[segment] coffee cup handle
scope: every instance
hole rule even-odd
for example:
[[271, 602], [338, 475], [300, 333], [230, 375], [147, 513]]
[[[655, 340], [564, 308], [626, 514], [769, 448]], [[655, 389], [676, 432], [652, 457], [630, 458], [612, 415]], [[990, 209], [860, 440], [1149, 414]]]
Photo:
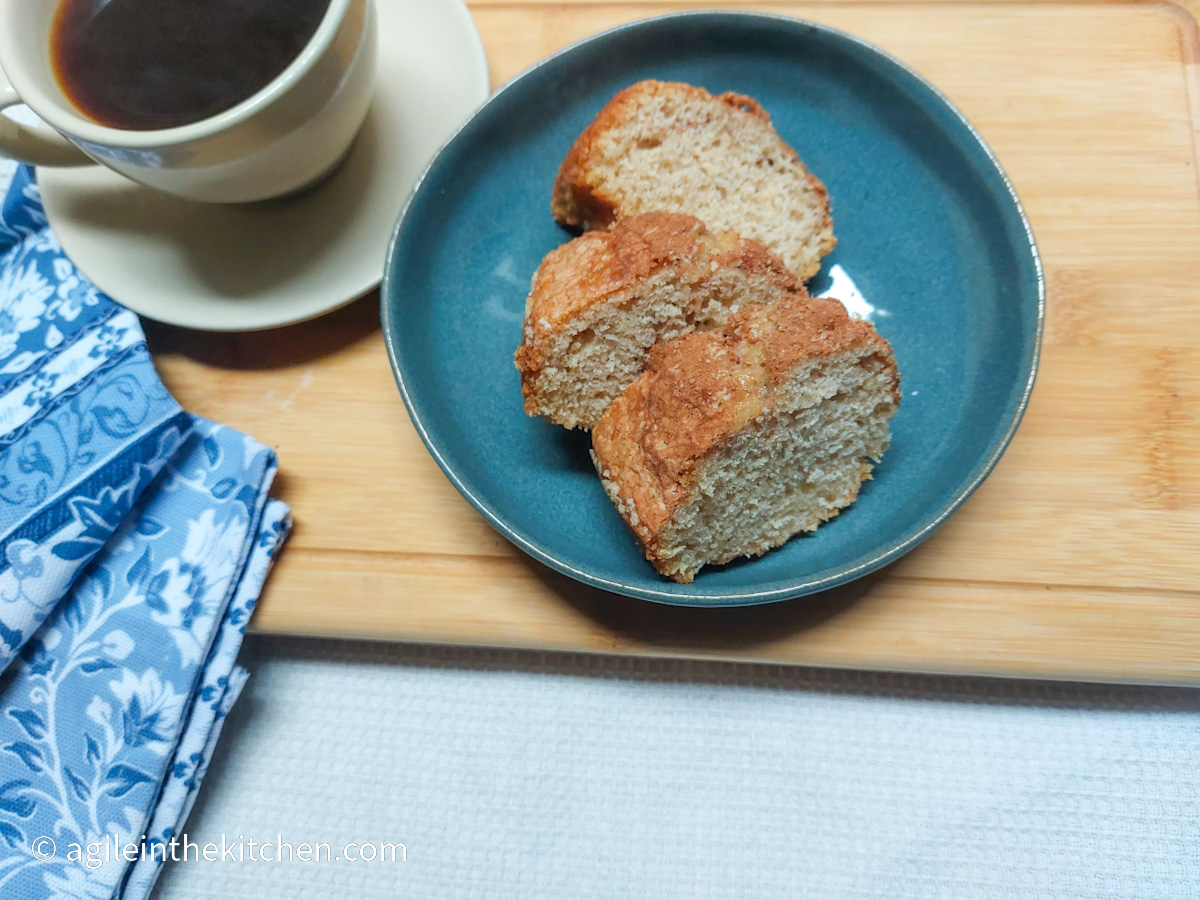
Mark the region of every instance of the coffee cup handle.
[[[90, 164], [94, 162], [75, 146], [48, 126], [42, 125], [34, 127], [26, 126], [5, 115], [0, 114], [0, 152], [22, 162], [44, 166], [77, 166]], [[22, 100], [0, 70], [0, 113], [6, 108], [20, 104]]]

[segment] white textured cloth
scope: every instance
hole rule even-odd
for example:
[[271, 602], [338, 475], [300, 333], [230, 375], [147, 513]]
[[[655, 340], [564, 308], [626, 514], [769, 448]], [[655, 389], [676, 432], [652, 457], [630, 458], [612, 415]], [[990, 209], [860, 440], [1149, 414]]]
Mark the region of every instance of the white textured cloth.
[[308, 898], [863, 897], [910, 898], [1198, 898], [1200, 890], [1200, 691], [875, 675], [798, 669], [548, 654], [255, 638], [248, 640], [242, 662], [254, 675], [231, 717], [187, 831], [197, 842], [248, 837], [331, 843], [404, 842], [408, 862], [193, 862], [168, 864], [159, 887], [162, 899]]

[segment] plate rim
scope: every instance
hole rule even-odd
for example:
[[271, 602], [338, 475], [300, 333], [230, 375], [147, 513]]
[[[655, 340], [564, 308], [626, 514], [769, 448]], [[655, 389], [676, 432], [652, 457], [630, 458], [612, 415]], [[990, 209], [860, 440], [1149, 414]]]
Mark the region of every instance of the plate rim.
[[[380, 317], [389, 364], [411, 422], [434, 461], [456, 489], [487, 522], [510, 542], [539, 562], [575, 580], [612, 593], [667, 605], [697, 608], [715, 608], [760, 605], [799, 598], [850, 583], [902, 557], [929, 537], [972, 495], [993, 470], [1011, 442], [1024, 417], [1039, 369], [1044, 335], [1046, 290], [1044, 268], [1029, 218], [1008, 174], [992, 149], [962, 111], [940, 89], [906, 63], [876, 45], [843, 30], [806, 19], [774, 13], [727, 10], [693, 10], [667, 13], [623, 23], [574, 41], [520, 71], [501, 86], [459, 126], [441, 146], [415, 182], [399, 214], [387, 249], [380, 292]], [[954, 498], [920, 527], [887, 544], [865, 561], [820, 577], [806, 576], [789, 581], [787, 585], [759, 590], [745, 589], [703, 590], [679, 593], [623, 583], [577, 568], [511, 526], [482, 499], [473, 493], [431, 439], [420, 411], [408, 388], [389, 313], [389, 298], [396, 288], [392, 279], [393, 265], [413, 203], [446, 151], [481, 115], [524, 79], [591, 44], [655, 25], [695, 19], [756, 21], [790, 28], [803, 27], [853, 45], [856, 49], [897, 68], [933, 95], [966, 131], [998, 175], [1021, 224], [1036, 277], [1037, 315], [1025, 383], [1007, 429], [986, 458], [981, 460]]]

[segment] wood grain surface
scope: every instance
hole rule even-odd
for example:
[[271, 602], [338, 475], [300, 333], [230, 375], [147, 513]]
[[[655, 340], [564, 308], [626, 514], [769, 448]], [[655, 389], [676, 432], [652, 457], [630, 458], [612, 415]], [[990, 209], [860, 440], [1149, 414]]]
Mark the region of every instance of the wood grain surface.
[[[1048, 276], [1048, 318], [1043, 360], [1030, 408], [1013, 444], [987, 482], [933, 538], [896, 564], [844, 589], [769, 607], [734, 610], [673, 610], [581, 587], [525, 558], [487, 526], [441, 475], [411, 427], [385, 358], [375, 293], [317, 322], [258, 334], [217, 336], [146, 324], [164, 382], [188, 409], [241, 429], [276, 447], [282, 462], [277, 494], [292, 504], [296, 525], [252, 623], [261, 632], [703, 657], [887, 669], [1200, 684], [1200, 469], [1193, 463], [1200, 441], [1200, 194], [1196, 172], [1198, 31], [1190, 13], [1175, 4], [992, 2], [828, 2], [736, 5], [826, 22], [880, 45], [928, 77], [968, 115], [1005, 165], [1032, 219]], [[494, 85], [565, 44], [617, 23], [696, 5], [478, 1], [471, 6], [488, 52]]]

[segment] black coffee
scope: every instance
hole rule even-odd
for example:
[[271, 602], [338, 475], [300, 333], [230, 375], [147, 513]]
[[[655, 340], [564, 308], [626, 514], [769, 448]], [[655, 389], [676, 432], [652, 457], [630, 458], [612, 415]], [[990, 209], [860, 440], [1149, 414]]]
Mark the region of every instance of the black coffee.
[[283, 71], [310, 40], [331, 0], [59, 0], [51, 32], [51, 59], [60, 87], [78, 109], [101, 125], [130, 130], [161, 129], [192, 123], [226, 110], [253, 95]]

